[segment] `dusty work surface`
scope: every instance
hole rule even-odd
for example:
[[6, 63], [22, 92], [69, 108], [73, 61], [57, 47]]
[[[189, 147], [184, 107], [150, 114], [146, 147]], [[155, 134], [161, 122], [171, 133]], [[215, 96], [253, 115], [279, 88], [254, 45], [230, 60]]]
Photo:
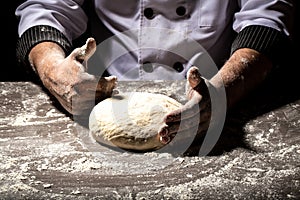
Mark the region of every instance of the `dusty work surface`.
[[[284, 97], [279, 95], [275, 98], [263, 91], [248, 101], [242, 104], [234, 111], [228, 114], [222, 135], [214, 148], [208, 156], [174, 156], [168, 153], [153, 152], [142, 154], [115, 151], [93, 142], [89, 135], [86, 127], [61, 111], [37, 83], [25, 82], [1, 82], [0, 87], [0, 116], [0, 199], [154, 199], [300, 199], [300, 100], [299, 96]], [[142, 83], [119, 83], [119, 90], [140, 90], [163, 93], [178, 99], [184, 101], [183, 93], [184, 85], [180, 83], [167, 83], [161, 82], [140, 84]]]

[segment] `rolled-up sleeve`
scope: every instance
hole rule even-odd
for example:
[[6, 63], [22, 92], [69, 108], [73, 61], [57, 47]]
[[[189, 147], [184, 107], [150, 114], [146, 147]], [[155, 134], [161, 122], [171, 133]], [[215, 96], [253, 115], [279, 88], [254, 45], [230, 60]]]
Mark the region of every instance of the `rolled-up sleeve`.
[[88, 18], [82, 7], [84, 0], [79, 0], [75, 1], [69, 0], [60, 1], [62, 0], [28, 0], [17, 7], [15, 13], [19, 20], [18, 33], [20, 37], [17, 44], [17, 58], [19, 62], [27, 64], [27, 56], [32, 47], [43, 41], [51, 41], [56, 43], [62, 47], [66, 53], [71, 50], [72, 41], [77, 38], [86, 31]]
[[83, 3], [83, 0], [79, 1], [65, 0], [64, 1], [58, 0], [39, 0], [41, 1], [33, 0], [28, 0], [19, 6], [16, 10], [16, 16], [20, 19], [18, 31], [20, 37], [27, 29], [28, 29], [34, 26], [43, 25], [51, 26], [55, 28], [64, 34], [70, 41], [79, 36], [84, 32], [87, 26], [87, 17], [85, 13], [81, 7]]
[[293, 0], [239, 0], [240, 11], [234, 15], [233, 29], [238, 33], [237, 37], [233, 43], [232, 48], [232, 53], [237, 49], [246, 47], [254, 49], [265, 54], [271, 58], [274, 59], [279, 50], [280, 46], [282, 47], [284, 41], [291, 36], [292, 29], [294, 16], [294, 9]]

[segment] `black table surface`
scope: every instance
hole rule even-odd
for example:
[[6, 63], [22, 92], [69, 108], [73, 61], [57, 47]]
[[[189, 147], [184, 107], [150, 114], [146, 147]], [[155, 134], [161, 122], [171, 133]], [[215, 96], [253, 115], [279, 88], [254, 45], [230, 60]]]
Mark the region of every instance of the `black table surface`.
[[[208, 155], [202, 156], [174, 156], [168, 153], [149, 152], [145, 154], [116, 151], [94, 142], [90, 137], [86, 126], [66, 114], [44, 89], [37, 83], [29, 81], [0, 82], [1, 101], [0, 134], [0, 199], [137, 199], [300, 199], [300, 93], [277, 92], [272, 82], [263, 87], [243, 101], [233, 110], [228, 112], [223, 131], [217, 143]], [[154, 82], [121, 82], [117, 85], [119, 90], [128, 91], [145, 91], [162, 93], [184, 102], [184, 83], [180, 82], [158, 81]]]

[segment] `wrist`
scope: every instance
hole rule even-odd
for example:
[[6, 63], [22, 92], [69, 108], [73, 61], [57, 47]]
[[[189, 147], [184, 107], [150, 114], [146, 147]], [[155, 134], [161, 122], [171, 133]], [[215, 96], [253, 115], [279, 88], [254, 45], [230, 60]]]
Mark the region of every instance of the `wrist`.
[[34, 26], [25, 31], [20, 37], [17, 42], [16, 50], [16, 54], [18, 62], [26, 66], [28, 65], [28, 57], [29, 53], [32, 49], [33, 48], [40, 43], [48, 41], [55, 43], [61, 47], [67, 55], [71, 51], [72, 47], [71, 44], [67, 38], [60, 31], [53, 27], [44, 25], [37, 25], [39, 26]]

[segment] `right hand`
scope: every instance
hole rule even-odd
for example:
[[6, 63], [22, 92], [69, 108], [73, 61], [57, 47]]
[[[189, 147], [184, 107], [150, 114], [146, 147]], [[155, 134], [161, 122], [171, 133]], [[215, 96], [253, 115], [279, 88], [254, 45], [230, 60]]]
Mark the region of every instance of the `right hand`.
[[186, 92], [187, 97], [188, 101], [181, 107], [166, 114], [163, 120], [164, 124], [159, 130], [158, 134], [160, 139], [160, 142], [165, 145], [172, 141], [176, 134], [180, 132], [180, 134], [189, 135], [195, 136], [194, 132], [198, 134], [198, 135], [202, 135], [206, 133], [209, 127], [210, 122], [211, 118], [211, 100], [209, 95], [209, 91], [207, 86], [197, 67], [194, 66], [189, 69], [187, 73]]
[[60, 103], [70, 114], [79, 115], [91, 110], [96, 103], [106, 98], [111, 96], [118, 80], [115, 76], [105, 77], [98, 77], [87, 73], [87, 69], [84, 65], [87, 61], [94, 53], [96, 49], [96, 43], [93, 38], [89, 38], [81, 48], [76, 48], [69, 56], [65, 57], [63, 50], [56, 44], [51, 42], [44, 42], [37, 45], [32, 49], [29, 55], [30, 64], [34, 66], [37, 71], [39, 76], [45, 87], [49, 90], [51, 94], [55, 96]]

